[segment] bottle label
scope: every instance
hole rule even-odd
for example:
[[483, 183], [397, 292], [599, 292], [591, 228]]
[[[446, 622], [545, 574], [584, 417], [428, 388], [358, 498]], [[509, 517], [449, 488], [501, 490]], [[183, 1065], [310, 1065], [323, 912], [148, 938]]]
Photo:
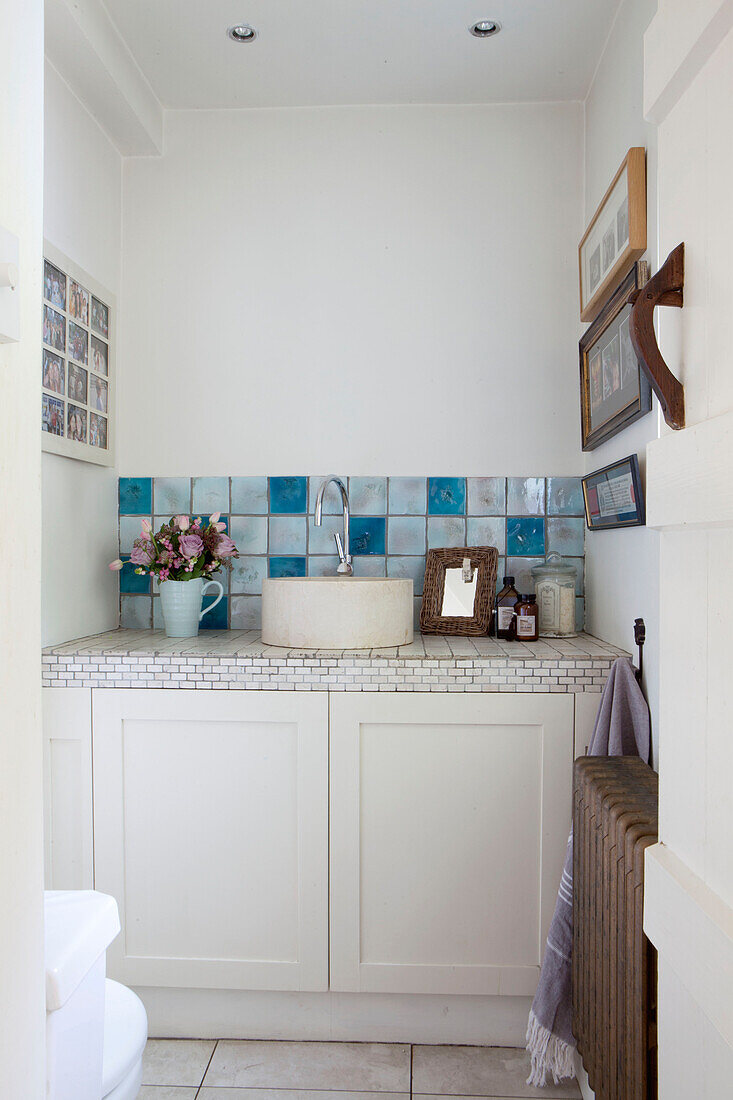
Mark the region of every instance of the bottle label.
[[517, 615], [517, 637], [527, 636], [532, 638], [536, 632], [536, 626], [535, 628], [536, 618], [534, 615]]
[[497, 610], [497, 629], [500, 630], [505, 631], [509, 629], [514, 613], [513, 606], [499, 606]]

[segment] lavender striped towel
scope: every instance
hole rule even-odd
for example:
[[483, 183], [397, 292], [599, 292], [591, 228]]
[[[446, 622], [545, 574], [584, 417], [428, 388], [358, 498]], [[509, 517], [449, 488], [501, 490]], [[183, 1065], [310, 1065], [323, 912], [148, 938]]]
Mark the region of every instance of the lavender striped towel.
[[[548, 935], [539, 982], [530, 1013], [527, 1031], [527, 1049], [531, 1057], [531, 1073], [527, 1083], [534, 1086], [545, 1086], [549, 1074], [556, 1085], [561, 1079], [575, 1076], [574, 1056], [575, 1042], [572, 1032], [571, 961], [573, 934], [573, 839], [571, 830], [555, 909]], [[650, 746], [650, 721], [648, 707], [634, 675], [633, 667], [627, 658], [619, 658], [612, 667], [601, 700], [588, 754], [602, 756], [637, 755], [648, 762]]]

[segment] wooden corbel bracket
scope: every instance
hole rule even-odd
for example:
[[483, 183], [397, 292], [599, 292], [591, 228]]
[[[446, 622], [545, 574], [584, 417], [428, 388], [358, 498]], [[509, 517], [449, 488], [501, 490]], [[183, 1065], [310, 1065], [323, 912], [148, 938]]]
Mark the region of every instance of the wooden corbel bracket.
[[633, 290], [627, 300], [633, 306], [630, 316], [630, 338], [638, 360], [659, 400], [667, 424], [675, 430], [685, 428], [684, 387], [671, 372], [659, 351], [652, 316], [657, 305], [683, 306], [684, 262], [684, 243], [680, 243], [669, 255], [660, 269], [643, 288]]

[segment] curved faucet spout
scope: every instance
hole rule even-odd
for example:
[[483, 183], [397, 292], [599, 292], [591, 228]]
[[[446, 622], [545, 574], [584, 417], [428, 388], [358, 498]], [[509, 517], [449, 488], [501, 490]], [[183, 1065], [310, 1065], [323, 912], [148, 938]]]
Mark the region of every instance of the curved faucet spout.
[[340, 534], [336, 533], [335, 537], [339, 559], [339, 565], [336, 572], [343, 575], [352, 575], [353, 571], [349, 532], [350, 518], [350, 510], [348, 494], [346, 487], [341, 479], [333, 474], [323, 481], [318, 490], [315, 507], [314, 523], [318, 526], [322, 526], [322, 511], [323, 499], [326, 489], [330, 483], [334, 483], [340, 492], [343, 506], [343, 522], [344, 530], [342, 543]]

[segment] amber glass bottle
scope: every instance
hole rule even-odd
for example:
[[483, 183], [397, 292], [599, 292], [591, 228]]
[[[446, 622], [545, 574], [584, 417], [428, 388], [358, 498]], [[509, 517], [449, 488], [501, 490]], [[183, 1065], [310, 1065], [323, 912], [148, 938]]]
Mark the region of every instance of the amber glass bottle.
[[521, 641], [537, 641], [539, 637], [539, 611], [535, 594], [526, 594], [519, 599], [515, 606], [516, 619], [515, 623], [516, 629], [516, 640]]
[[505, 576], [502, 581], [504, 586], [497, 596], [495, 603], [494, 626], [493, 632], [496, 637], [509, 640], [510, 636], [510, 628], [514, 614], [515, 605], [520, 595], [514, 587], [514, 576]]

